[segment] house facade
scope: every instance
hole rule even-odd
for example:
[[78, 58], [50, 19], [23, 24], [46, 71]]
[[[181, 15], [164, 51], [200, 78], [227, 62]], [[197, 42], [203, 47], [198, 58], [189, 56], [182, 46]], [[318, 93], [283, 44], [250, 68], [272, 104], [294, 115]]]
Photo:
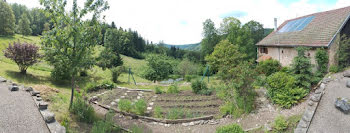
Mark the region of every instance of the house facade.
[[350, 13], [350, 6], [342, 8], [323, 12], [311, 14], [286, 21], [282, 24], [274, 31], [262, 40], [256, 44], [258, 48], [257, 50], [258, 56], [258, 62], [268, 59], [274, 59], [279, 61], [282, 66], [290, 66], [292, 63], [295, 56], [297, 56], [297, 52], [295, 48], [301, 46], [309, 47], [308, 51], [305, 52], [306, 56], [310, 57], [312, 64], [316, 64], [315, 56], [317, 48], [323, 48], [328, 51], [329, 59], [329, 65], [337, 65], [336, 57], [336, 53], [339, 47], [339, 41], [342, 35], [349, 35], [350, 31], [349, 17]]

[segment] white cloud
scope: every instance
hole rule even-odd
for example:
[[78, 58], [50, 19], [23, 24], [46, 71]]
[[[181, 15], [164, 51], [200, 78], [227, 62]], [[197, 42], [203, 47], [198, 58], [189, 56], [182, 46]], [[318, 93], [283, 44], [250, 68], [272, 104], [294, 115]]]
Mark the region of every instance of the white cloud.
[[[119, 26], [136, 30], [145, 38], [155, 42], [162, 40], [166, 43], [174, 44], [195, 43], [199, 42], [202, 37], [202, 22], [209, 18], [213, 20], [218, 27], [222, 19], [221, 16], [230, 12], [235, 11], [245, 12], [248, 15], [238, 18], [244, 23], [253, 20], [260, 22], [266, 27], [273, 28], [273, 18], [278, 18], [278, 24], [281, 24], [283, 21], [308, 14], [346, 6], [350, 4], [350, 0], [338, 0], [334, 5], [314, 4], [310, 4], [309, 0], [301, 0], [290, 4], [286, 6], [276, 0], [193, 0], [115, 0], [108, 0], [111, 8], [103, 14], [107, 15], [105, 20], [109, 23], [113, 21]], [[32, 7], [38, 6], [40, 2], [29, 0], [8, 0], [6, 1], [20, 3]]]

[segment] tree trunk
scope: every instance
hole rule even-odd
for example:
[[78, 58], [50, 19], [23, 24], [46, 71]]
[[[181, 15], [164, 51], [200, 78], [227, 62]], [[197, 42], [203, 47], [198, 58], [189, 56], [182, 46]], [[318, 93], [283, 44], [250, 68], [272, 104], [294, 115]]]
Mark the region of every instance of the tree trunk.
[[71, 97], [69, 109], [71, 109], [73, 102], [74, 95], [75, 81], [75, 74], [72, 75], [71, 84], [72, 85], [71, 88], [72, 86], [71, 91]]

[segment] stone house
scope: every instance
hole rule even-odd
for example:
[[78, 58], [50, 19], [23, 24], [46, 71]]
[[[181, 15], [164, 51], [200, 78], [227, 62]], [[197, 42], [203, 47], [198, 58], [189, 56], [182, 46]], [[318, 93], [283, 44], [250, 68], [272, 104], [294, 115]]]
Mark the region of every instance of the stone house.
[[350, 24], [349, 20], [350, 10], [350, 6], [342, 8], [323, 12], [321, 12], [312, 14], [288, 20], [283, 23], [265, 38], [256, 44], [258, 48], [257, 50], [258, 54], [258, 62], [263, 60], [270, 59], [274, 59], [279, 61], [282, 66], [291, 66], [293, 59], [298, 54], [294, 47], [303, 46], [311, 48], [305, 54], [311, 58], [311, 63], [316, 64], [315, 58], [316, 48], [324, 48], [328, 51], [329, 57], [329, 65], [337, 65], [336, 57], [336, 53], [339, 45], [340, 36], [344, 34], [349, 35], [350, 31]]

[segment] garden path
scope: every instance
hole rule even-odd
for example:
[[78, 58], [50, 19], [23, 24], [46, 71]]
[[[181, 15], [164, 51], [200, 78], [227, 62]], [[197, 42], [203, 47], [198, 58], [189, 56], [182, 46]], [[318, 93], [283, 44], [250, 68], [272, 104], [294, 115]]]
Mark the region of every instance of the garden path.
[[30, 95], [26, 92], [22, 90], [16, 91], [11, 92], [8, 88], [7, 82], [0, 82], [0, 133], [49, 133], [48, 127], [46, 125], [39, 111]]

